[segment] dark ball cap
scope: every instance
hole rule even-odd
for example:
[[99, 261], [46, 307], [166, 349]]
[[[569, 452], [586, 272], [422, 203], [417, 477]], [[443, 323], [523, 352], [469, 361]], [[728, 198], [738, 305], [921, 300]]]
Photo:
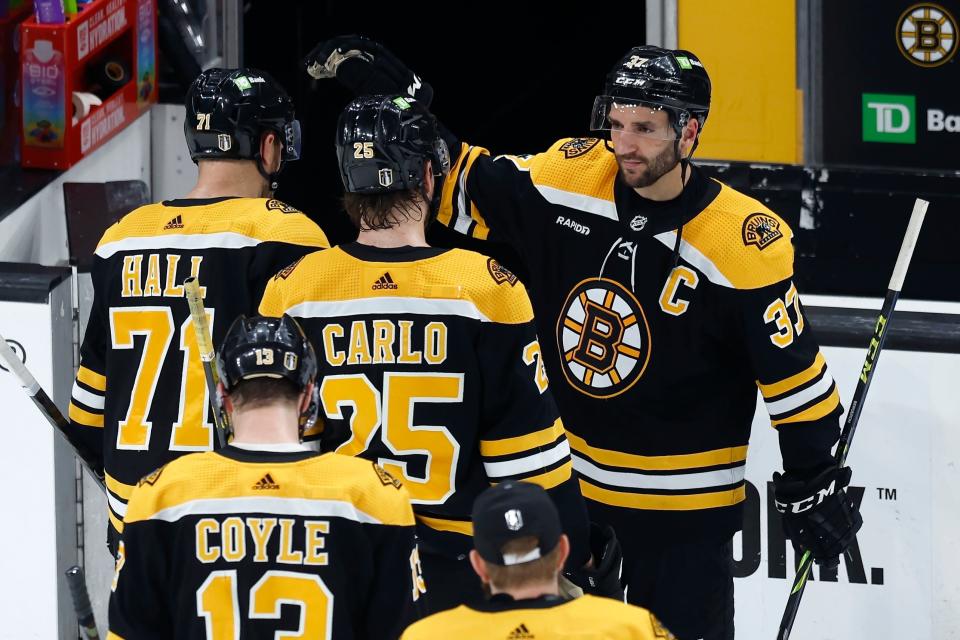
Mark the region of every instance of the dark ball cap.
[[[506, 481], [484, 491], [474, 502], [472, 517], [474, 530], [474, 547], [485, 561], [501, 566], [515, 565], [533, 561], [550, 553], [557, 545], [562, 534], [562, 527], [557, 509], [544, 489], [535, 484], [519, 481]], [[538, 546], [527, 554], [503, 554], [502, 549], [510, 541], [526, 537], [535, 537], [538, 541]]]

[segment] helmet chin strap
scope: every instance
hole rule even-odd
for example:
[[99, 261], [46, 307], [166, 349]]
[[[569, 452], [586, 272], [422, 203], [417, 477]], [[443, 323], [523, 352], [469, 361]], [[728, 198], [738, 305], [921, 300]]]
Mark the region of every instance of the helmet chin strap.
[[[264, 163], [259, 146], [253, 158], [253, 159], [261, 176], [268, 182], [268, 188], [271, 193], [275, 192], [278, 187], [278, 179], [283, 167], [283, 161], [281, 160], [278, 170], [272, 173], [268, 173], [264, 167]], [[260, 140], [262, 144], [264, 134], [261, 134]], [[268, 131], [267, 133], [273, 133], [277, 136], [276, 132]]]

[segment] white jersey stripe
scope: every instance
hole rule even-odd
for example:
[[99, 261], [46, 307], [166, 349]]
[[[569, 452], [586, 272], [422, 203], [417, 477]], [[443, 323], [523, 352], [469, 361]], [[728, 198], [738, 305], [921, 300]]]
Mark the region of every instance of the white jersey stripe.
[[547, 186], [535, 184], [535, 188], [549, 203], [569, 207], [616, 221], [619, 219], [614, 201], [608, 200], [571, 192]]
[[93, 393], [79, 386], [77, 382], [74, 382], [72, 393], [72, 398], [93, 409], [104, 410], [105, 395]]
[[108, 258], [117, 253], [126, 251], [161, 250], [167, 249], [182, 250], [192, 250], [216, 248], [234, 249], [257, 246], [263, 241], [259, 239], [233, 232], [221, 232], [217, 233], [191, 234], [173, 234], [157, 236], [130, 237], [107, 243], [97, 248], [95, 254], [102, 258]]
[[516, 459], [499, 462], [484, 462], [484, 466], [487, 476], [492, 479], [512, 477], [546, 468], [553, 464], [570, 456], [570, 449], [568, 441], [564, 439], [551, 449], [537, 452], [531, 455]]
[[[699, 270], [713, 283], [729, 288], [733, 288], [732, 284], [722, 273], [711, 260], [698, 249], [681, 238], [681, 244], [679, 250], [680, 256]], [[675, 245], [676, 239], [676, 231], [668, 231], [653, 236], [672, 251]]]
[[819, 382], [784, 398], [771, 402], [765, 402], [769, 415], [773, 416], [783, 414], [793, 410], [814, 399], [827, 393], [833, 383], [832, 377], [829, 373], [825, 373]]
[[285, 311], [288, 315], [299, 318], [332, 318], [356, 315], [389, 314], [451, 315], [464, 317], [485, 322], [492, 322], [471, 300], [389, 296], [332, 301], [309, 301], [296, 304]]
[[588, 460], [574, 453], [572, 456], [574, 469], [582, 476], [608, 485], [632, 489], [686, 490], [705, 489], [738, 483], [745, 478], [745, 465], [741, 464], [735, 467], [721, 470], [680, 474], [660, 474], [656, 475], [622, 471], [612, 471], [600, 468]]
[[382, 524], [379, 520], [360, 510], [350, 502], [333, 500], [318, 500], [302, 498], [270, 497], [254, 497], [244, 496], [192, 500], [178, 505], [161, 510], [152, 515], [149, 519], [175, 522], [186, 516], [197, 515], [216, 515], [260, 513], [309, 517], [338, 517], [361, 523], [374, 524]]

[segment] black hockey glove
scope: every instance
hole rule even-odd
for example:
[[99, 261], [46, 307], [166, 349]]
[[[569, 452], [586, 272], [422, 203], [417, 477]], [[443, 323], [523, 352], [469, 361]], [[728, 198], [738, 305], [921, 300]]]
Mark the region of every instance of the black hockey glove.
[[797, 549], [810, 550], [817, 563], [830, 568], [838, 565], [840, 556], [851, 544], [862, 524], [862, 516], [843, 490], [850, 484], [851, 471], [849, 467], [838, 468], [832, 465], [806, 474], [790, 472], [784, 474], [774, 473], [775, 497], [776, 508], [781, 513], [785, 533]]
[[622, 550], [612, 527], [599, 525], [591, 522], [590, 527], [590, 544], [593, 561], [593, 567], [565, 571], [564, 576], [571, 582], [582, 589], [584, 593], [623, 601], [624, 594], [620, 579], [622, 568]]
[[394, 55], [380, 44], [364, 36], [346, 35], [335, 37], [319, 43], [308, 55], [304, 61], [308, 74], [315, 79], [335, 78], [356, 96], [376, 94], [402, 94], [415, 98], [428, 108], [433, 98], [433, 89]]

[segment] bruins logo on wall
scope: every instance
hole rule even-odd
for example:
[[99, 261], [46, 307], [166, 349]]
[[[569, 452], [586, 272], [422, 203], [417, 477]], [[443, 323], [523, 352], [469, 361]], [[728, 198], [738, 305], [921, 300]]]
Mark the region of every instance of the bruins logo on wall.
[[761, 251], [783, 236], [780, 226], [780, 222], [775, 218], [769, 215], [761, 213], [754, 213], [747, 217], [743, 224], [742, 232], [743, 236], [743, 241], [745, 245], [756, 245]]
[[594, 138], [575, 138], [567, 141], [558, 149], [564, 153], [566, 159], [571, 159], [582, 155], [588, 152], [597, 145], [600, 139]]
[[910, 7], [901, 14], [897, 27], [897, 42], [899, 50], [912, 63], [922, 67], [935, 67], [944, 64], [955, 55], [957, 47], [957, 24], [954, 18], [944, 7], [931, 3], [919, 3]]
[[643, 375], [650, 356], [650, 331], [642, 307], [633, 295], [619, 283], [605, 278], [591, 278], [578, 283], [570, 293], [558, 318], [557, 337], [563, 372], [571, 386], [590, 397], [607, 398], [621, 394], [632, 386]]

